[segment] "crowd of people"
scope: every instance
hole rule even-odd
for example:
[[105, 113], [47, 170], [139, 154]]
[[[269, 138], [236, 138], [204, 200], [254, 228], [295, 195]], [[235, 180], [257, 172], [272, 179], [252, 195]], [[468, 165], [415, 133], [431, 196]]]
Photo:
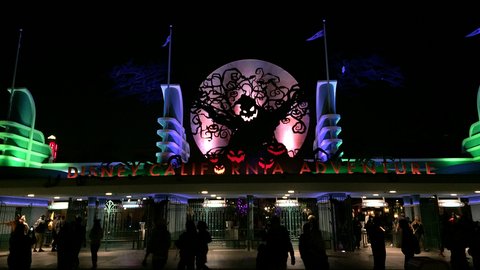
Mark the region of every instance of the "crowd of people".
[[[212, 240], [206, 221], [198, 221], [196, 225], [193, 220], [187, 220], [185, 227], [185, 231], [181, 233], [179, 237], [174, 243], [179, 253], [179, 261], [176, 269], [199, 270], [207, 270], [210, 268], [206, 265], [207, 261], [208, 245]], [[171, 246], [171, 235], [167, 228], [167, 224], [164, 219], [157, 218], [154, 223], [155, 223], [147, 243], [146, 253], [142, 263], [146, 267], [148, 264], [148, 258], [151, 254], [152, 259], [151, 260], [152, 269], [160, 270], [164, 268], [167, 262], [169, 250]]]
[[[394, 230], [398, 236], [399, 246], [404, 256], [404, 268], [409, 270], [409, 262], [416, 254], [420, 254], [422, 249], [429, 251], [424, 246], [423, 242], [424, 236], [424, 226], [417, 215], [412, 223], [408, 217], [400, 217], [396, 222]], [[368, 237], [374, 260], [374, 270], [385, 270], [386, 254], [386, 231], [384, 227], [385, 225], [380, 215], [370, 215], [365, 225], [365, 229]]]
[[[450, 268], [454, 270], [471, 270], [467, 254], [472, 258], [473, 269], [480, 269], [480, 222], [475, 222], [467, 216], [463, 216], [452, 212], [450, 215], [441, 215], [441, 219], [439, 223], [440, 235], [440, 256], [445, 257], [444, 252], [445, 248], [450, 251]], [[423, 251], [430, 251], [425, 246], [425, 229], [420, 217], [416, 216], [412, 222], [408, 217], [402, 217], [398, 219], [395, 230], [399, 236], [399, 246], [404, 256], [404, 269], [410, 269], [409, 265], [414, 265], [419, 263], [410, 261]], [[365, 226], [373, 257], [375, 270], [385, 269], [386, 253], [384, 224], [379, 216], [369, 216]]]
[[[15, 220], [7, 223], [12, 229], [10, 240], [10, 252], [8, 258], [9, 269], [29, 269], [32, 261], [32, 252], [43, 252], [45, 244], [45, 234], [48, 229], [52, 230], [52, 240], [51, 244], [52, 252], [57, 252], [57, 269], [79, 269], [79, 253], [82, 247], [86, 247], [86, 238], [87, 234], [82, 217], [78, 216], [72, 221], [66, 222], [64, 216], [57, 215], [52, 221], [42, 214], [33, 226], [29, 227], [24, 216], [18, 215]], [[286, 270], [289, 256], [290, 263], [295, 266], [296, 260], [289, 232], [281, 223], [279, 216], [272, 216], [262, 235], [263, 243], [258, 246], [257, 263], [257, 269], [268, 270]], [[212, 240], [206, 221], [198, 221], [196, 225], [193, 220], [188, 220], [184, 231], [174, 243], [179, 252], [179, 260], [177, 269], [198, 270], [208, 270], [207, 261], [208, 245]], [[303, 226], [303, 231], [299, 240], [299, 251], [306, 270], [313, 269], [329, 269], [328, 258], [326, 254], [324, 243], [318, 222], [314, 216], [309, 216], [308, 222]], [[142, 265], [147, 266], [149, 257], [151, 257], [151, 269], [164, 269], [168, 259], [168, 255], [172, 241], [170, 233], [167, 228], [167, 223], [162, 219], [156, 219], [152, 230], [147, 241], [146, 253]], [[95, 219], [93, 225], [88, 234], [90, 245], [92, 269], [96, 269], [98, 259], [97, 255], [104, 233], [99, 219]]]
[[[296, 260], [294, 250], [290, 237], [289, 231], [281, 223], [279, 216], [272, 216], [263, 233], [262, 238], [262, 242], [258, 247], [256, 263], [256, 269], [261, 270], [283, 270], [287, 269], [288, 261], [290, 257], [290, 264], [295, 266]], [[319, 224], [315, 216], [310, 215], [303, 227], [302, 233], [299, 238], [299, 253], [306, 270], [329, 270], [328, 258]]]
[[[58, 215], [52, 220], [43, 215], [30, 228], [24, 215], [16, 215], [14, 220], [3, 223], [11, 227], [8, 261], [9, 269], [29, 269], [32, 261], [32, 252], [43, 252], [45, 245], [45, 234], [48, 229], [52, 231], [51, 249], [58, 254], [57, 259], [58, 269], [79, 269], [79, 252], [87, 243], [86, 238], [87, 234], [83, 218], [79, 216], [69, 222], [65, 222], [65, 216]], [[152, 269], [164, 269], [168, 259], [168, 255], [173, 243], [179, 253], [178, 270], [208, 270], [207, 262], [208, 246], [212, 239], [206, 222], [187, 220], [184, 231], [174, 243], [164, 219], [155, 219], [154, 226], [147, 239], [146, 252], [143, 263], [147, 267], [147, 261], [150, 256]], [[474, 222], [466, 217], [451, 212], [450, 216], [443, 215], [440, 224], [441, 237], [440, 256], [446, 248], [450, 251], [450, 268], [456, 270], [470, 269], [467, 254], [471, 256], [474, 269], [480, 269], [480, 222]], [[288, 263], [295, 266], [296, 258], [289, 231], [282, 225], [279, 216], [271, 216], [261, 235], [262, 242], [258, 246], [255, 268], [263, 270], [286, 270]], [[310, 215], [304, 225], [298, 243], [299, 253], [306, 270], [329, 270], [328, 258], [319, 223], [315, 216]], [[386, 254], [385, 228], [381, 216], [369, 216], [364, 226], [357, 216], [352, 220], [354, 249], [360, 248], [362, 228], [365, 229], [372, 252], [374, 270], [385, 270]], [[416, 255], [428, 250], [424, 244], [425, 227], [417, 215], [412, 222], [408, 217], [399, 217], [395, 229], [399, 236], [400, 247], [404, 257], [404, 268], [408, 269], [409, 263]], [[88, 234], [93, 269], [97, 269], [98, 253], [104, 233], [99, 219], [94, 219], [93, 225]]]
[[[287, 270], [288, 258], [290, 258], [290, 264], [295, 265], [296, 261], [289, 231], [282, 225], [279, 216], [272, 216], [268, 224], [262, 234], [262, 242], [258, 247], [256, 262], [256, 268], [263, 270]], [[213, 240], [205, 221], [198, 221], [196, 225], [193, 220], [187, 220], [185, 226], [185, 230], [174, 243], [175, 247], [178, 249], [179, 259], [177, 266], [177, 270], [208, 270], [207, 262], [208, 244]], [[308, 222], [304, 225], [302, 234], [299, 240], [299, 251], [306, 270], [328, 270], [329, 266], [328, 259], [318, 221], [312, 214], [308, 219]], [[145, 256], [142, 265], [148, 266], [148, 258], [152, 253], [152, 269], [164, 269], [168, 258], [168, 252], [170, 245], [171, 237], [164, 220], [156, 220], [154, 227], [147, 242], [147, 247]]]
[[[2, 223], [11, 227], [11, 231], [9, 241], [9, 254], [7, 259], [8, 269], [30, 269], [32, 261], [32, 252], [45, 252], [43, 248], [47, 245], [45, 237], [47, 230], [51, 230], [52, 236], [52, 241], [50, 245], [52, 248], [51, 252], [57, 252], [57, 268], [69, 270], [78, 269], [79, 265], [79, 255], [81, 248], [86, 246], [86, 230], [83, 224], [83, 218], [78, 216], [71, 222], [65, 222], [65, 216], [58, 215], [53, 219], [48, 218], [44, 215], [40, 216], [33, 226], [29, 226], [24, 215], [16, 215], [15, 219], [11, 221]], [[99, 220], [95, 220], [94, 225], [90, 232], [90, 238], [92, 254], [92, 268], [96, 269], [97, 252], [100, 245], [100, 240], [103, 236], [103, 230], [101, 229]]]
[[445, 248], [450, 251], [450, 265], [452, 269], [459, 270], [470, 269], [469, 264], [465, 250], [472, 257], [473, 269], [480, 269], [480, 224], [478, 221], [474, 222], [470, 217], [456, 214], [452, 212], [449, 216], [445, 214], [441, 222], [442, 244], [441, 251]]
[[195, 269], [200, 270], [209, 270], [208, 266], [206, 266], [208, 249], [208, 245], [212, 240], [211, 234], [207, 231], [208, 227], [204, 221], [198, 221], [197, 226], [195, 224], [191, 219], [186, 222], [186, 231], [182, 233], [179, 237], [179, 239], [175, 241], [175, 246], [179, 249], [179, 253], [180, 257], [177, 268], [178, 270], [183, 269], [191, 270]]

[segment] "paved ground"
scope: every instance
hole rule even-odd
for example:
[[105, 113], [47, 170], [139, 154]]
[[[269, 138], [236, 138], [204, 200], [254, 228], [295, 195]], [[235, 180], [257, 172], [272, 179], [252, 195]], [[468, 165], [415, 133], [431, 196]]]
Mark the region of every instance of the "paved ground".
[[[255, 269], [255, 263], [256, 251], [249, 251], [242, 249], [218, 249], [212, 248], [208, 254], [208, 261], [207, 265], [212, 269], [221, 269], [238, 270]], [[144, 250], [120, 249], [119, 248], [106, 250], [101, 248], [99, 252], [98, 269], [147, 269], [140, 265], [144, 255]], [[354, 252], [328, 252], [331, 269], [373, 269], [373, 259], [370, 248], [366, 247]], [[32, 269], [56, 269], [56, 263], [57, 257], [56, 252], [47, 251], [40, 253], [33, 253], [32, 257]], [[389, 247], [387, 249], [386, 269], [394, 270], [397, 269], [404, 269], [403, 263], [404, 257], [399, 248]], [[91, 269], [91, 257], [88, 249], [84, 248], [81, 252], [80, 257], [80, 269]], [[445, 252], [446, 258], [439, 256], [438, 251], [429, 251], [416, 256], [423, 257], [429, 257], [433, 259], [442, 261], [445, 264], [449, 259], [449, 253]], [[175, 270], [178, 262], [178, 258], [175, 250], [171, 250], [166, 270]], [[7, 269], [7, 261], [8, 251], [0, 251], [0, 269]], [[296, 248], [296, 254], [297, 262], [295, 266], [288, 265], [288, 269], [304, 269], [302, 261]], [[441, 265], [430, 269], [442, 270]], [[420, 266], [412, 269], [422, 269]]]

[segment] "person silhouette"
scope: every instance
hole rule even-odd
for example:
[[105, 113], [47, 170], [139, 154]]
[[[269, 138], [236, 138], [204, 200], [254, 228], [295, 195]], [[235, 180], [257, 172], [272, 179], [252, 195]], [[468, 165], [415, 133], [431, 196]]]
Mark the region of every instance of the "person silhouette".
[[145, 266], [147, 265], [147, 259], [150, 253], [152, 256], [152, 269], [160, 270], [164, 269], [168, 259], [168, 253], [170, 248], [171, 242], [171, 235], [168, 230], [166, 222], [160, 218], [155, 218], [155, 225], [148, 240], [146, 253], [142, 264]]
[[309, 222], [305, 223], [303, 227], [303, 232], [300, 236], [299, 241], [299, 248], [300, 254], [305, 266], [305, 270], [328, 270], [329, 268], [328, 258], [326, 252], [322, 235], [315, 217], [311, 216], [309, 219]]
[[33, 244], [37, 243], [36, 242], [36, 238], [32, 227], [30, 231], [30, 228], [28, 224], [26, 221], [26, 219], [25, 215], [16, 214], [14, 219], [9, 221], [0, 223], [1, 224], [10, 226], [11, 230], [11, 232], [12, 234], [15, 230], [17, 225], [19, 224], [23, 225], [25, 235], [30, 235], [34, 242]]
[[207, 229], [208, 229], [207, 223], [204, 221], [198, 221], [197, 225], [199, 242], [198, 251], [196, 257], [196, 264], [197, 270], [208, 270], [209, 268], [205, 265], [207, 261], [208, 245], [208, 243], [212, 242], [212, 238], [210, 233], [209, 233]]
[[408, 268], [407, 263], [408, 265], [409, 260], [413, 258], [415, 253], [415, 249], [419, 248], [418, 240], [416, 238], [410, 225], [406, 219], [400, 219], [398, 223], [398, 225], [400, 229], [402, 237], [401, 246], [401, 250], [405, 257], [404, 262], [404, 266], [406, 270]]
[[268, 270], [285, 270], [287, 266], [288, 255], [290, 255], [291, 265], [295, 265], [295, 260], [294, 251], [290, 237], [289, 232], [285, 227], [281, 225], [279, 216], [273, 216], [270, 222], [270, 226], [267, 230], [266, 235], [266, 245], [265, 250], [266, 254], [266, 258], [268, 262]]
[[195, 224], [192, 220], [187, 220], [186, 225], [186, 231], [181, 234], [178, 239], [175, 243], [176, 247], [179, 249], [180, 259], [177, 266], [177, 270], [185, 270], [183, 269], [191, 270], [195, 270], [195, 257], [198, 251], [198, 242], [199, 242], [197, 230]]
[[30, 269], [32, 260], [32, 252], [31, 247], [34, 243], [35, 239], [32, 234], [25, 234], [25, 229], [26, 225], [16, 221], [13, 232], [12, 231], [9, 240], [9, 252], [7, 260], [8, 269]]
[[372, 253], [374, 260], [374, 270], [385, 270], [386, 255], [385, 236], [385, 230], [382, 226], [380, 217], [378, 216], [373, 217], [369, 215], [369, 219], [366, 225], [367, 234], [371, 244]]
[[57, 247], [57, 241], [58, 243], [57, 235], [58, 237], [57, 225], [60, 219], [60, 215], [56, 215], [53, 220], [52, 223], [51, 233], [52, 237], [51, 246], [51, 251], [54, 252], [56, 251]]
[[95, 219], [94, 222], [93, 226], [89, 232], [90, 246], [92, 265], [92, 269], [96, 269], [97, 267], [97, 262], [98, 258], [97, 254], [100, 247], [101, 241], [103, 238], [104, 231], [103, 230], [100, 223], [100, 219]]
[[34, 226], [35, 236], [37, 241], [36, 242], [34, 246], [33, 252], [37, 252], [37, 246], [38, 248], [38, 252], [43, 252], [44, 250], [42, 249], [44, 242], [44, 236], [47, 229], [47, 224], [46, 217], [45, 215], [41, 215], [39, 219], [35, 222]]
[[362, 234], [362, 223], [361, 223], [359, 218], [358, 215], [354, 217], [353, 224], [354, 243], [354, 248], [356, 249], [360, 249], [361, 238]]
[[465, 251], [468, 246], [471, 235], [469, 235], [470, 229], [469, 227], [471, 226], [464, 216], [457, 216], [452, 213], [452, 218], [449, 219], [449, 223], [445, 247], [450, 250], [450, 265], [452, 269], [469, 269], [469, 264], [466, 255]]
[[81, 216], [77, 216], [72, 224], [71, 231], [72, 251], [74, 267], [78, 268], [80, 262], [79, 259], [79, 254], [82, 247], [86, 247], [86, 229], [84, 225], [81, 223], [83, 223], [83, 219]]
[[479, 270], [480, 268], [480, 222], [476, 220], [473, 224], [472, 233], [471, 237], [470, 237], [468, 253], [472, 258], [473, 267], [475, 270]]
[[413, 229], [413, 233], [417, 239], [422, 250], [428, 251], [424, 246], [424, 226], [421, 221], [419, 216], [416, 216], [415, 215], [414, 220], [411, 224], [411, 228]]

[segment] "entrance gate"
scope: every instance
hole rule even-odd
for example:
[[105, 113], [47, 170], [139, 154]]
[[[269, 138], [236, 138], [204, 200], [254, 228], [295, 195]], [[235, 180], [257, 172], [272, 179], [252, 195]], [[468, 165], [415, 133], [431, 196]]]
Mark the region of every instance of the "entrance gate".
[[17, 214], [21, 215], [25, 215], [27, 220], [27, 225], [31, 219], [32, 206], [21, 207], [11, 206], [7, 206], [4, 202], [0, 201], [0, 248], [3, 249], [8, 248], [9, 244], [9, 239], [11, 231], [11, 227], [7, 225], [7, 223], [14, 220]]
[[[113, 243], [117, 247], [120, 245], [134, 249], [136, 242], [140, 248], [142, 245], [138, 241], [140, 236], [139, 234], [140, 224], [139, 219], [135, 217], [135, 209], [123, 209], [121, 201], [116, 201], [108, 200], [105, 204], [103, 216], [104, 217], [103, 221], [105, 249], [106, 251], [109, 245], [111, 248]], [[141, 208], [140, 211], [144, 212]]]
[[107, 248], [108, 242], [116, 238], [118, 230], [118, 209], [117, 204], [112, 201], [113, 200], [109, 200], [105, 203], [104, 214], [103, 226], [104, 232], [105, 245], [105, 250], [107, 250]]
[[250, 239], [248, 236], [249, 224], [247, 210], [245, 209], [247, 200], [243, 198], [226, 200], [227, 204], [225, 207], [220, 207], [208, 208], [203, 206], [203, 200], [190, 200], [189, 205], [192, 210], [191, 218], [196, 224], [200, 219], [206, 222], [213, 239], [217, 240], [217, 244], [224, 244], [228, 246], [242, 247], [246, 240], [261, 241], [262, 233], [269, 219], [269, 216], [276, 215], [280, 216], [281, 221], [290, 233], [290, 236], [293, 241], [297, 240], [302, 232], [303, 225], [307, 220], [309, 214], [317, 215], [317, 211], [316, 199], [299, 199], [299, 205], [292, 207], [275, 207], [275, 199], [255, 199], [253, 202], [253, 221], [251, 232], [254, 238]]
[[[15, 215], [15, 208], [9, 207], [7, 208], [6, 204], [2, 202], [0, 202], [0, 224], [5, 224], [12, 220], [14, 220], [13, 219]], [[10, 234], [11, 230], [10, 226], [5, 225], [1, 225], [0, 228], [0, 248], [4, 248], [8, 247], [8, 241]]]

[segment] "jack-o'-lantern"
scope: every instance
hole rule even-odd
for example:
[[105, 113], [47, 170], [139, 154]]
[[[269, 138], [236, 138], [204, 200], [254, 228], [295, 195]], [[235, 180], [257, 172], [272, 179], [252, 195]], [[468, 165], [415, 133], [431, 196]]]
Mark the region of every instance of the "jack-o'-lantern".
[[260, 168], [261, 168], [265, 170], [272, 168], [272, 167], [274, 164], [274, 159], [270, 157], [260, 157], [258, 164]]
[[223, 174], [225, 171], [225, 166], [222, 164], [217, 164], [214, 166], [214, 170], [215, 174]]
[[286, 153], [287, 150], [284, 144], [276, 142], [277, 143], [273, 143], [269, 145], [268, 144], [267, 150], [269, 153], [275, 156], [279, 156], [285, 153]]
[[240, 116], [244, 122], [249, 122], [257, 118], [258, 114], [259, 111], [254, 99], [251, 98], [244, 95], [235, 103], [239, 105], [240, 105]]
[[216, 153], [210, 153], [205, 155], [207, 158], [211, 163], [216, 164], [219, 160], [219, 155]]
[[233, 149], [228, 151], [227, 158], [233, 163], [240, 163], [244, 161], [245, 157], [245, 152], [242, 150], [233, 150]]

